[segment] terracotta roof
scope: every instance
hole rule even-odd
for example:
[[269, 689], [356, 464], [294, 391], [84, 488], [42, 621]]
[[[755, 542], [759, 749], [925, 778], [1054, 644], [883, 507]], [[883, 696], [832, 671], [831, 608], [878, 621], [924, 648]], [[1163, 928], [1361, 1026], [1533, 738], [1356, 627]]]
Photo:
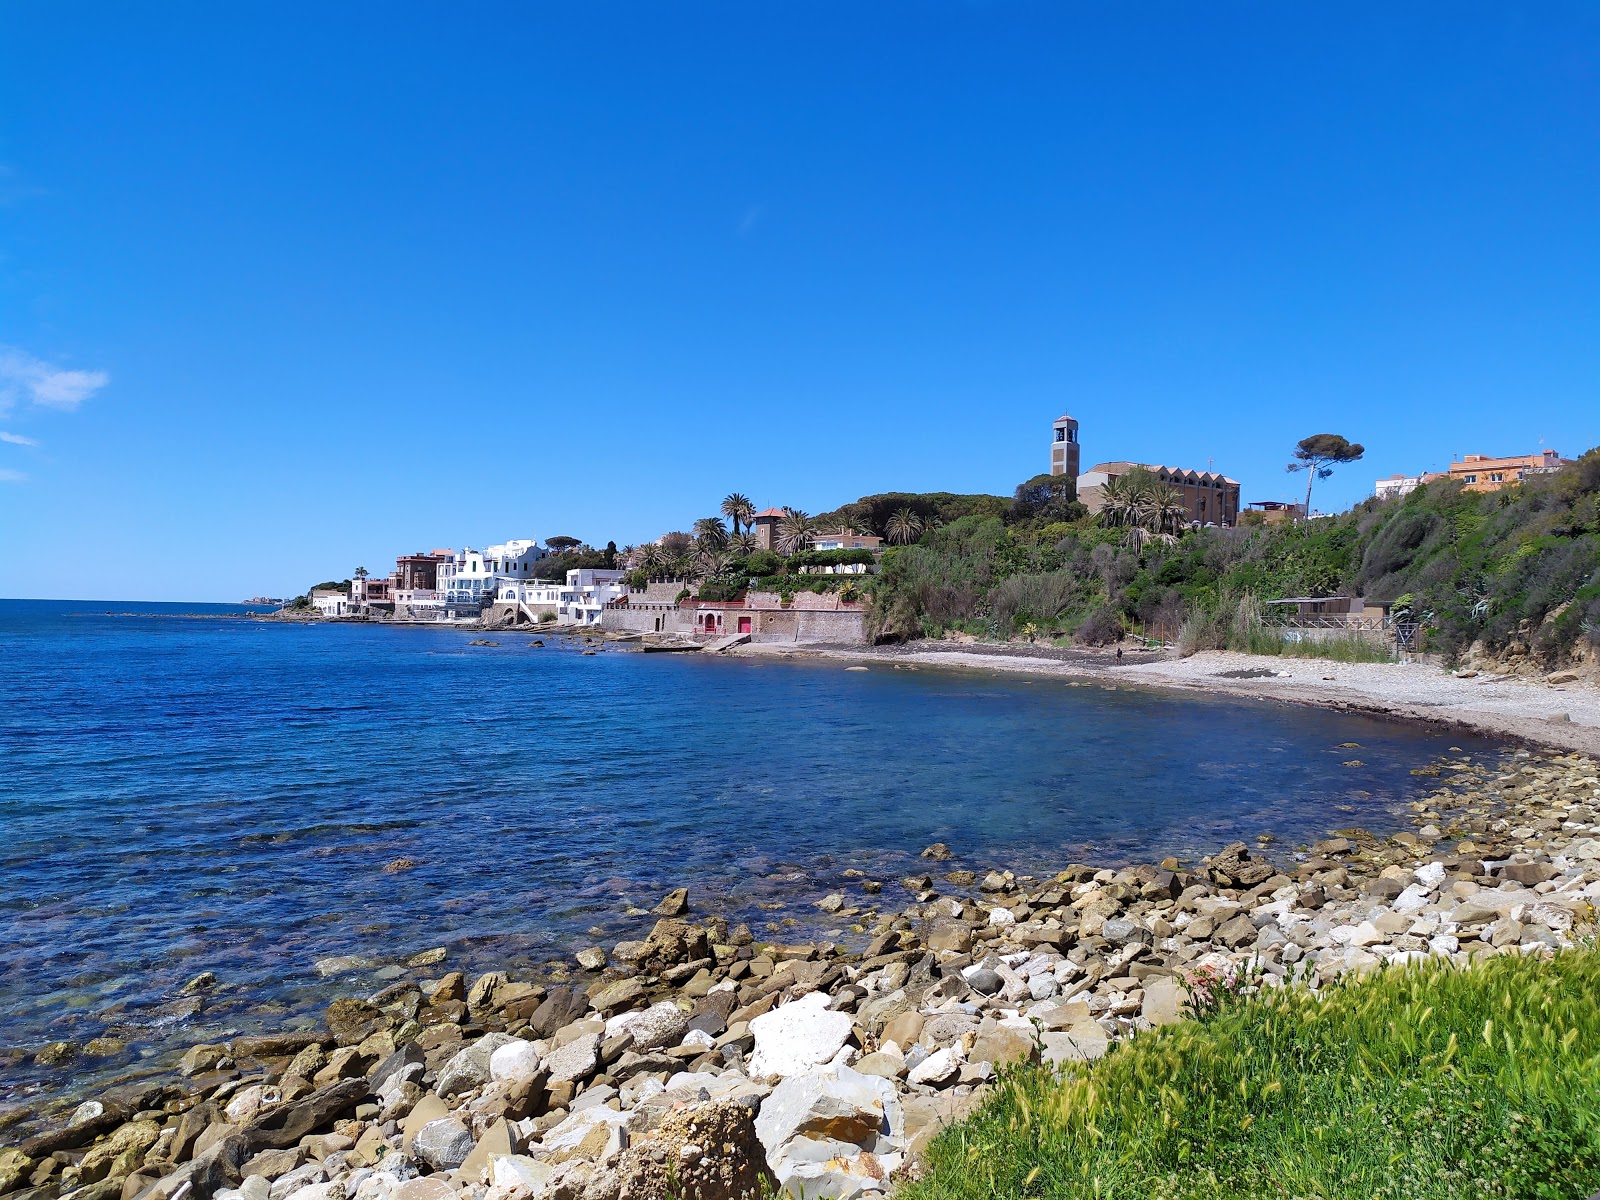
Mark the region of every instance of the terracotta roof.
[[769, 508], [755, 514], [755, 518], [771, 517], [780, 518], [784, 516], [784, 511], [780, 508]]

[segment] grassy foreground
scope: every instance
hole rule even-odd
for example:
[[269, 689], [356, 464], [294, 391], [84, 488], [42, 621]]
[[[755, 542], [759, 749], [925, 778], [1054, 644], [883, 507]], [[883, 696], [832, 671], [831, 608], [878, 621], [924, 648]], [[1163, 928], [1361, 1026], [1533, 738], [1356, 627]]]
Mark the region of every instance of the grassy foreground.
[[1138, 1036], [1097, 1064], [1072, 1068], [1060, 1079], [1040, 1067], [1010, 1072], [984, 1108], [934, 1141], [924, 1179], [901, 1187], [898, 1200], [952, 1200], [983, 1197], [1225, 1198], [1339, 1198], [1586, 1197], [1600, 1187], [1600, 952], [1581, 949], [1543, 960], [1502, 955], [1464, 969], [1440, 962], [1382, 972], [1317, 998], [1300, 988], [1274, 989], [1258, 997], [1230, 999], [1204, 1018]]

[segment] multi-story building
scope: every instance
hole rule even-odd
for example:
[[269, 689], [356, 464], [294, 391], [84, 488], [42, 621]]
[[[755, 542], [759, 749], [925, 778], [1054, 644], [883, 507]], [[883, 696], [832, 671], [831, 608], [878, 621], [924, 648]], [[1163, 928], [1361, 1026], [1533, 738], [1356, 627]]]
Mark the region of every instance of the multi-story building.
[[1117, 461], [1096, 464], [1078, 478], [1078, 497], [1092, 513], [1099, 513], [1104, 506], [1103, 489], [1106, 484], [1140, 468], [1175, 489], [1183, 499], [1188, 523], [1204, 525], [1211, 524], [1229, 526], [1236, 524], [1239, 512], [1240, 488], [1238, 481], [1211, 471], [1202, 472], [1162, 465]]
[[1546, 450], [1536, 454], [1505, 457], [1497, 457], [1474, 454], [1464, 455], [1461, 461], [1450, 463], [1448, 478], [1462, 483], [1466, 490], [1480, 492], [1495, 491], [1522, 481], [1526, 476], [1552, 473], [1568, 463], [1555, 450]]
[[501, 582], [496, 593], [497, 603], [516, 605], [523, 615], [534, 621], [553, 619], [563, 624], [597, 625], [606, 604], [628, 593], [628, 587], [622, 582], [627, 572], [605, 569], [581, 568], [567, 571], [565, 582], [507, 579]]
[[1387, 478], [1376, 480], [1374, 494], [1377, 499], [1384, 500], [1405, 496], [1430, 479], [1441, 477], [1437, 475], [1421, 474], [1413, 476], [1397, 473]]
[[393, 577], [396, 588], [408, 591], [417, 590], [433, 591], [437, 586], [437, 572], [439, 564], [453, 560], [454, 550], [436, 548], [425, 554], [421, 552], [398, 557]]
[[777, 541], [776, 527], [785, 515], [781, 508], [768, 508], [757, 513], [750, 520], [749, 528], [759, 548], [770, 551], [775, 550]]
[[495, 601], [500, 583], [504, 581], [531, 581], [535, 577], [533, 568], [548, 552], [534, 540], [522, 539], [494, 545], [478, 550], [468, 547], [452, 555], [450, 561], [438, 563], [436, 588], [444, 605], [452, 609], [484, 606]]
[[392, 577], [384, 578], [359, 577], [352, 579], [349, 600], [354, 612], [392, 611], [393, 601]]
[[1080, 445], [1078, 439], [1078, 421], [1069, 415], [1064, 414], [1053, 421], [1050, 467], [1050, 475], [1055, 476], [1069, 476], [1076, 481], [1080, 472]]

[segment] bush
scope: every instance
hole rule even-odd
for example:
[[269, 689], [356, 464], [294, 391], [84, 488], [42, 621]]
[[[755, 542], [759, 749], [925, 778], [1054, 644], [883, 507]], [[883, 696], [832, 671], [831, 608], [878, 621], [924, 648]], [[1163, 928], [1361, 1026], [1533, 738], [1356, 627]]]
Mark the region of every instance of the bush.
[[1075, 638], [1080, 644], [1092, 646], [1104, 646], [1120, 640], [1124, 633], [1121, 614], [1112, 604], [1104, 604], [1090, 613], [1086, 620], [1076, 629]]
[[941, 1134], [930, 1147], [926, 1175], [898, 1192], [901, 1200], [960, 1200], [1026, 1196], [1115, 1200], [1248, 1200], [1268, 1196], [1320, 1197], [1324, 1200], [1457, 1200], [1462, 1197], [1583, 1197], [1600, 1187], [1600, 976], [1600, 953], [1576, 949], [1553, 957], [1495, 956], [1464, 969], [1439, 960], [1378, 974], [1317, 996], [1300, 987], [1282, 987], [1254, 995], [1213, 992], [1214, 1009], [1201, 1019], [1140, 1034], [1098, 1063], [1011, 1070], [975, 1117]]

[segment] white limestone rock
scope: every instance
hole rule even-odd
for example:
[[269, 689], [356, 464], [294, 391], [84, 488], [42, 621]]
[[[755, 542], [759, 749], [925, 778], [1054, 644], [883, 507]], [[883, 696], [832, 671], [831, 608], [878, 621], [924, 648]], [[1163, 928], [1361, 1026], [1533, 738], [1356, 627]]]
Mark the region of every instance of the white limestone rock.
[[753, 1019], [749, 1025], [756, 1042], [750, 1061], [750, 1070], [753, 1076], [786, 1076], [803, 1073], [829, 1061], [843, 1048], [851, 1033], [854, 1019], [848, 1014], [827, 1009], [831, 999], [826, 993], [813, 992]]

